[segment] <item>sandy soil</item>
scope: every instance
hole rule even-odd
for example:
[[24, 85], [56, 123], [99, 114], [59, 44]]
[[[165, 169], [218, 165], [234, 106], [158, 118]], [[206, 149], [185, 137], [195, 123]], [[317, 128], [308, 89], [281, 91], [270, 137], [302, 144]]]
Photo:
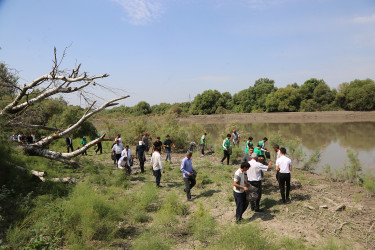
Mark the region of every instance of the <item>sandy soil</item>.
[[366, 112], [352, 111], [331, 111], [327, 112], [291, 112], [269, 113], [252, 113], [230, 114], [201, 115], [188, 116], [178, 118], [182, 122], [191, 122], [203, 124], [208, 124], [229, 122], [258, 123], [320, 123], [324, 122], [328, 123], [357, 122], [375, 122], [375, 111]]

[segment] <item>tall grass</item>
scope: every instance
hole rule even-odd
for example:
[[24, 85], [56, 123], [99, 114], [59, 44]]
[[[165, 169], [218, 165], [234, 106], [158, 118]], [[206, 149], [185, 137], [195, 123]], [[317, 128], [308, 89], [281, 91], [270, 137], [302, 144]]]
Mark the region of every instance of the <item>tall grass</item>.
[[210, 239], [210, 237], [216, 234], [216, 222], [209, 212], [209, 211], [205, 209], [202, 203], [200, 203], [199, 202], [197, 211], [192, 214], [191, 217], [190, 221], [188, 223], [190, 230], [193, 234], [195, 239], [196, 239], [202, 242], [208, 242]]

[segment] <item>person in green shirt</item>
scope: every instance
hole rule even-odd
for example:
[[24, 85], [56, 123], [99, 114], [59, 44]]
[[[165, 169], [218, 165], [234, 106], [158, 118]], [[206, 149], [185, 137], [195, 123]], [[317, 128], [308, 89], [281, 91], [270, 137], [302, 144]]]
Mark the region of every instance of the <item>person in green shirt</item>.
[[[83, 148], [87, 143], [86, 136], [83, 136], [83, 137], [80, 144], [82, 145]], [[87, 155], [87, 151], [85, 150], [86, 151], [82, 152], [82, 155]]]
[[255, 152], [258, 156], [259, 157], [264, 157], [263, 151], [261, 150], [261, 146], [259, 143], [255, 149], [254, 147], [254, 154]]
[[201, 149], [201, 153], [203, 157], [204, 155], [204, 150], [206, 141], [206, 137], [207, 133], [204, 133], [201, 137], [200, 143]]
[[230, 140], [231, 136], [230, 134], [227, 134], [227, 139], [226, 137], [223, 141], [223, 146], [222, 144], [224, 155], [223, 159], [221, 160], [221, 164], [223, 164], [223, 162], [226, 158], [227, 160], [227, 165], [229, 165], [230, 156], [230, 152], [229, 152], [231, 144]]
[[175, 149], [175, 147], [174, 143], [170, 140], [170, 136], [168, 135], [167, 134], [165, 141], [164, 139], [163, 145], [165, 149], [166, 155], [166, 161], [168, 161], [168, 158], [170, 162], [171, 160], [171, 154], [170, 156], [171, 150], [172, 145]]
[[253, 147], [253, 141], [252, 143], [253, 138], [251, 136], [248, 138], [248, 142], [247, 140], [246, 145], [245, 154], [248, 154], [249, 148], [252, 147]]

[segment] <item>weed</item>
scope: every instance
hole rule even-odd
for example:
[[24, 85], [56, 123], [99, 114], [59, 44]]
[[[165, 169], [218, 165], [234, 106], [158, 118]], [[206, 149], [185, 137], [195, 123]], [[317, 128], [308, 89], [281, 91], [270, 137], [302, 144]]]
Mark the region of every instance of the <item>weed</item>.
[[302, 168], [304, 170], [310, 171], [311, 172], [315, 170], [315, 166], [320, 162], [321, 155], [321, 151], [320, 148], [318, 148], [314, 150], [314, 151], [311, 155], [308, 160], [304, 162], [304, 164]]
[[207, 242], [210, 236], [215, 235], [216, 231], [215, 229], [216, 223], [214, 219], [210, 214], [208, 210], [205, 210], [202, 203], [198, 203], [198, 210], [191, 215], [191, 220], [190, 220], [188, 225], [194, 236], [194, 237], [200, 241]]

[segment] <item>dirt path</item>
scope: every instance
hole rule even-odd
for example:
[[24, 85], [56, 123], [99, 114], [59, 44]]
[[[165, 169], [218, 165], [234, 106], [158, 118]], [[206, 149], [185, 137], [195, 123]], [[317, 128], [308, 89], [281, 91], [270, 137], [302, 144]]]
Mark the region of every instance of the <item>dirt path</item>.
[[326, 112], [291, 112], [269, 113], [252, 113], [230, 114], [199, 115], [194, 115], [179, 118], [179, 121], [184, 122], [188, 122], [204, 124], [223, 123], [231, 122], [248, 123], [320, 123], [325, 122], [329, 123], [358, 122], [375, 122], [375, 111], [366, 112], [352, 111], [328, 111]]

